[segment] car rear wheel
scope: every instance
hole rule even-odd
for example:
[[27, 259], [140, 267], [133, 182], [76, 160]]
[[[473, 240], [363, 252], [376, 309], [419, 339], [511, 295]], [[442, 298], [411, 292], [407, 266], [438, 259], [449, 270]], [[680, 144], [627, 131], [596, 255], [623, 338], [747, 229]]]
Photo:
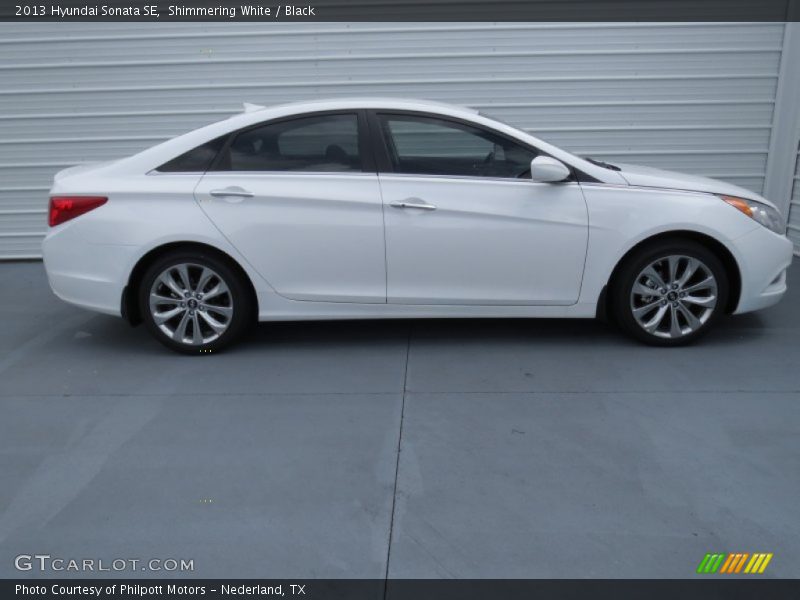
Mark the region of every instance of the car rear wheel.
[[725, 310], [729, 291], [728, 277], [724, 267], [715, 254], [699, 243], [689, 240], [664, 241], [646, 248], [631, 257], [623, 264], [612, 285], [612, 310], [617, 321], [624, 331], [645, 343], [661, 346], [675, 346], [689, 343], [706, 333]]
[[195, 252], [174, 252], [162, 257], [147, 269], [139, 288], [139, 305], [145, 323], [150, 331], [161, 343], [176, 351], [191, 354], [205, 354], [219, 351], [242, 335], [252, 314], [253, 304], [248, 290], [240, 275], [230, 268], [227, 263], [213, 255]]

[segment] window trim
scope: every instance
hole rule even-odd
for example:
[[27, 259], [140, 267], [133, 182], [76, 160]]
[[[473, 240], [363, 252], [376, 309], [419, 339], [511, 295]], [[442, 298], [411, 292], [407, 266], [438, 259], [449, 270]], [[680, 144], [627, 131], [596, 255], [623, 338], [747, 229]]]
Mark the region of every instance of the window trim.
[[[370, 130], [370, 134], [375, 151], [375, 157], [378, 173], [391, 174], [400, 176], [434, 178], [456, 178], [503, 181], [524, 181], [531, 182], [530, 177], [511, 177], [467, 175], [422, 174], [395, 172], [391, 159], [388, 144], [381, 126], [380, 116], [420, 117], [442, 121], [477, 129], [496, 136], [534, 152], [539, 156], [550, 156], [548, 153], [533, 145], [508, 135], [495, 129], [470, 120], [443, 114], [411, 110], [371, 109], [366, 112]], [[572, 166], [564, 163], [570, 170], [571, 174], [566, 183], [573, 182], [596, 181], [595, 179]]]
[[[300, 175], [323, 174], [351, 175], [360, 173], [377, 174], [374, 152], [369, 134], [366, 111], [362, 109], [340, 109], [299, 113], [267, 120], [243, 127], [228, 133], [225, 142], [205, 173], [224, 173], [269, 174]], [[317, 117], [336, 116], [338, 115], [356, 116], [359, 155], [361, 159], [361, 169], [349, 171], [303, 171], [281, 170], [236, 170], [220, 169], [219, 166], [234, 140], [238, 135], [270, 125]]]

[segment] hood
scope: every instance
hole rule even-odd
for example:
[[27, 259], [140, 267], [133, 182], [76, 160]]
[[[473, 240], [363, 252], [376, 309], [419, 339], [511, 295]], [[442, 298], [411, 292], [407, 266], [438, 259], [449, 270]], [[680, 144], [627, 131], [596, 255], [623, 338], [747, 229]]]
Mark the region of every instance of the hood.
[[694, 191], [735, 196], [758, 201], [774, 207], [774, 205], [755, 192], [730, 183], [710, 178], [636, 165], [615, 163], [620, 169], [619, 174], [632, 186], [636, 186], [679, 190]]

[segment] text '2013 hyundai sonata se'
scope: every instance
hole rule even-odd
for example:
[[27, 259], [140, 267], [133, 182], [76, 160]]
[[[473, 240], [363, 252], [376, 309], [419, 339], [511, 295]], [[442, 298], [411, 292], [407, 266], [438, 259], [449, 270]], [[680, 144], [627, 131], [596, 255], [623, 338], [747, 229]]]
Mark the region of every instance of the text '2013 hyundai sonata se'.
[[472, 109], [436, 103], [383, 98], [317, 101], [266, 108], [247, 104], [242, 113], [113, 162], [74, 167], [57, 173], [51, 192], [48, 233], [42, 247], [50, 285], [59, 297], [77, 305], [145, 324], [156, 338], [174, 350], [195, 353], [216, 351], [241, 336], [255, 321], [454, 317], [609, 317], [634, 338], [656, 345], [677, 345], [697, 339], [724, 313], [744, 313], [774, 304], [784, 294], [792, 250], [783, 218], [772, 203], [747, 190], [720, 181], [630, 165], [613, 165], [573, 155]]

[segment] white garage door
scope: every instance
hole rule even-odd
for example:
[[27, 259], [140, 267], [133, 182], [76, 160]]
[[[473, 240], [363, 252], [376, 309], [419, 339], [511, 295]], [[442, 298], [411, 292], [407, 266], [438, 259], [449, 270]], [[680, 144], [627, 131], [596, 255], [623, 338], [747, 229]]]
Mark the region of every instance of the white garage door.
[[800, 148], [798, 148], [798, 152], [794, 176], [792, 195], [790, 205], [787, 232], [788, 237], [793, 241], [795, 248], [795, 254], [800, 256]]
[[2, 23], [0, 35], [0, 258], [39, 256], [46, 215], [47, 192], [54, 171], [76, 163], [120, 157], [239, 110], [242, 101], [266, 104], [325, 96], [382, 95], [428, 98], [475, 106], [575, 152], [612, 160], [651, 164], [726, 179], [760, 192], [763, 186], [784, 30], [782, 23], [740, 24], [685, 24], [351, 23], [260, 24], [256, 23], [170, 24], [107, 23], [101, 28], [89, 23]]

